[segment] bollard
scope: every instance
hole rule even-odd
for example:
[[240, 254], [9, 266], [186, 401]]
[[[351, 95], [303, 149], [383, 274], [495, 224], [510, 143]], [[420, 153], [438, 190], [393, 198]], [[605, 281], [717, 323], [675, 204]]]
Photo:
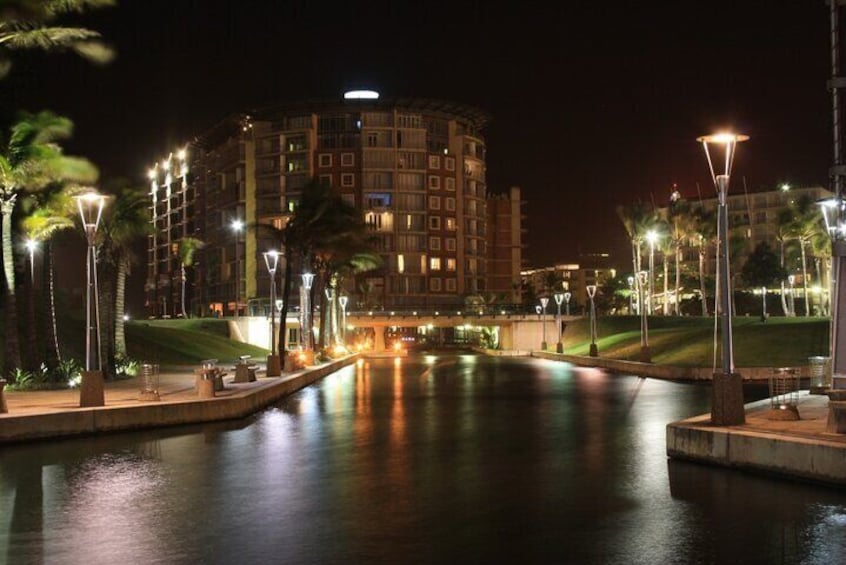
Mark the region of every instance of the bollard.
[[0, 413], [8, 413], [8, 408], [4, 394], [4, 388], [7, 383], [7, 381], [3, 379], [0, 379]]
[[201, 378], [198, 382], [198, 396], [201, 398], [215, 398], [215, 383], [213, 378]]

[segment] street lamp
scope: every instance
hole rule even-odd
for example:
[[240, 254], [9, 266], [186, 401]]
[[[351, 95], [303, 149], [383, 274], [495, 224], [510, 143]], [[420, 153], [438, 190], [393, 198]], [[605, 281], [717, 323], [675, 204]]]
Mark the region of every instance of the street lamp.
[[564, 293], [565, 309], [565, 315], [569, 317], [570, 315], [570, 301], [572, 294], [568, 291]]
[[549, 301], [549, 297], [541, 297], [540, 302], [542, 310], [542, 339], [541, 350], [544, 351], [547, 349], [546, 332], [546, 309], [548, 305]]
[[280, 357], [277, 352], [276, 336], [275, 331], [276, 317], [275, 313], [276, 299], [276, 291], [275, 274], [277, 270], [280, 253], [276, 250], [271, 250], [263, 253], [264, 260], [270, 277], [270, 326], [271, 352], [267, 359], [267, 376], [277, 376], [281, 375], [281, 368]]
[[300, 291], [301, 322], [302, 328], [302, 338], [303, 348], [306, 353], [306, 360], [309, 364], [313, 363], [313, 356], [310, 313], [309, 308], [310, 291], [312, 287], [313, 281], [315, 275], [311, 273], [302, 273], [302, 283]]
[[656, 231], [651, 230], [646, 234], [646, 238], [649, 244], [650, 250], [649, 258], [648, 289], [648, 295], [646, 301], [648, 314], [653, 314], [654, 275], [654, 257], [655, 245], [660, 236]]
[[841, 284], [843, 276], [846, 276], [846, 231], [846, 203], [840, 194], [818, 202], [821, 207], [826, 229], [832, 241], [831, 273], [832, 273], [830, 342], [831, 346], [832, 372], [837, 373], [846, 372], [846, 356], [840, 355], [846, 345], [846, 332], [842, 332], [838, 326], [842, 308], [844, 307], [842, 294], [846, 289], [846, 285]]
[[643, 303], [648, 274], [645, 270], [638, 272], [638, 291], [639, 295], [638, 299], [640, 316], [641, 350], [640, 361], [646, 363], [651, 363], [651, 350], [648, 341], [648, 317], [646, 309], [640, 306]]
[[346, 310], [349, 298], [349, 297], [345, 295], [341, 295], [338, 300], [340, 305], [342, 309], [342, 313], [341, 334], [342, 343], [346, 346]]
[[589, 355], [592, 357], [598, 357], [598, 352], [596, 342], [596, 317], [594, 297], [597, 289], [596, 285], [587, 285], [586, 290], [590, 300], [590, 331], [591, 341]]
[[761, 288], [762, 292], [762, 310], [761, 321], [766, 323], [767, 315], [767, 307], [766, 303], [767, 293], [767, 287], [763, 284]]
[[240, 233], [244, 227], [244, 222], [239, 219], [236, 219], [231, 222], [230, 226], [235, 235], [235, 300], [234, 319], [239, 320], [240, 292], [240, 281], [241, 277], [240, 266]]
[[[712, 390], [712, 404], [711, 417], [712, 423], [719, 425], [737, 425], [745, 422], [743, 390], [741, 377], [734, 369], [731, 317], [731, 305], [730, 262], [728, 240], [728, 219], [727, 198], [734, 155], [738, 143], [748, 140], [748, 136], [731, 133], [720, 133], [697, 138], [698, 142], [702, 143], [719, 200], [718, 209], [718, 240], [719, 260], [718, 264], [719, 280], [718, 290], [722, 332], [722, 371], [714, 374]], [[710, 151], [712, 147], [723, 151], [723, 168], [715, 171]]]
[[87, 243], [86, 272], [86, 345], [85, 368], [81, 375], [80, 400], [80, 407], [104, 406], [104, 391], [102, 367], [101, 367], [99, 334], [100, 328], [96, 263], [96, 233], [100, 222], [106, 198], [93, 190], [75, 197]]
[[31, 239], [27, 239], [25, 242], [25, 246], [29, 254], [30, 266], [30, 273], [31, 277], [30, 281], [33, 289], [35, 287], [34, 274], [34, 255], [35, 251], [38, 247], [38, 241]]
[[634, 277], [632, 276], [627, 277], [627, 281], [630, 293], [629, 294], [629, 313], [630, 315], [634, 313], [633, 303], [634, 283]]
[[560, 292], [556, 292], [554, 295], [554, 299], [557, 307], [556, 318], [556, 323], [558, 330], [558, 340], [556, 346], [556, 353], [563, 353], [562, 333], [561, 318], [561, 306], [563, 302], [564, 298], [564, 294]]

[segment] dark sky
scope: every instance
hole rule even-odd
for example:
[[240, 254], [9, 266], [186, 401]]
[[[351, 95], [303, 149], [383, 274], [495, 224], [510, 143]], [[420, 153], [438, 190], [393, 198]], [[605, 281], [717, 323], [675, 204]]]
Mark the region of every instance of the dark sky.
[[479, 106], [494, 116], [487, 132], [489, 189], [499, 191], [516, 184], [524, 188], [529, 265], [575, 260], [579, 251], [625, 251], [624, 233], [614, 212], [615, 205], [642, 198], [665, 202], [675, 182], [685, 195], [714, 194], [697, 136], [729, 125], [753, 138], [740, 148], [732, 190], [740, 190], [743, 175], [751, 189], [786, 181], [796, 184], [826, 184], [830, 155], [828, 12], [823, 0], [785, 0], [492, 2], [488, 1], [372, 2], [279, 1], [121, 0], [118, 7], [84, 17], [81, 22], [101, 31], [120, 54], [109, 67], [92, 66], [70, 55], [20, 57], [11, 78], [0, 83], [4, 118], [14, 109], [52, 109], [73, 118], [78, 128], [68, 150], [91, 158], [107, 176], [137, 177], [139, 184], [150, 161], [232, 112], [272, 103], [309, 98], [333, 98], [349, 87], [371, 87], [387, 95], [441, 98]]

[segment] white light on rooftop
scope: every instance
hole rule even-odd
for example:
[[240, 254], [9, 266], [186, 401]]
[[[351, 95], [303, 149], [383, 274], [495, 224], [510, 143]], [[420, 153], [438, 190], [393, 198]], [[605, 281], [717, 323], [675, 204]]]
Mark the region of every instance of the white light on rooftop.
[[375, 91], [371, 90], [352, 90], [344, 93], [344, 99], [351, 100], [374, 100], [379, 98], [379, 93]]

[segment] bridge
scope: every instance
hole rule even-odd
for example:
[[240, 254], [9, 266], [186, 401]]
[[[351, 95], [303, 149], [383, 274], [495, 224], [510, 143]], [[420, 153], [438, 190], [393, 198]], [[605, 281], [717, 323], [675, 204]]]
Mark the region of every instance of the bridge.
[[[534, 314], [499, 311], [488, 308], [483, 310], [470, 311], [454, 310], [413, 310], [407, 311], [391, 310], [358, 311], [346, 312], [346, 324], [348, 328], [366, 330], [374, 334], [374, 351], [383, 351], [387, 349], [386, 332], [389, 328], [416, 328], [424, 333], [435, 328], [498, 328], [500, 348], [507, 350], [524, 350], [539, 349], [545, 329], [547, 342], [553, 350], [558, 336], [555, 315], [548, 313], [545, 317]], [[241, 317], [236, 324], [243, 340], [261, 347], [269, 347], [269, 323], [267, 318], [259, 316]], [[286, 327], [300, 329], [299, 314], [292, 313], [287, 318]], [[561, 315], [561, 323], [565, 324], [582, 317]], [[320, 313], [315, 311], [315, 327], [320, 323]]]

